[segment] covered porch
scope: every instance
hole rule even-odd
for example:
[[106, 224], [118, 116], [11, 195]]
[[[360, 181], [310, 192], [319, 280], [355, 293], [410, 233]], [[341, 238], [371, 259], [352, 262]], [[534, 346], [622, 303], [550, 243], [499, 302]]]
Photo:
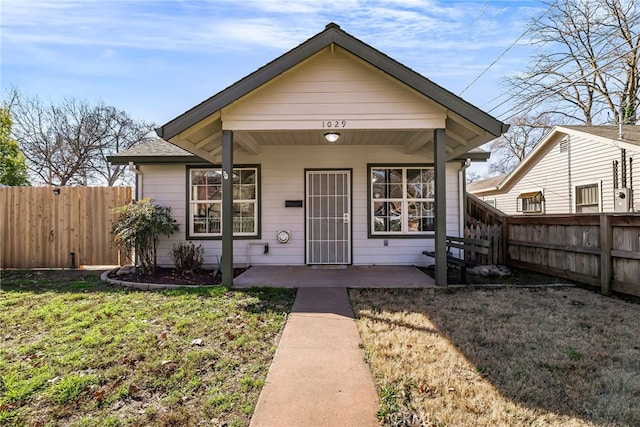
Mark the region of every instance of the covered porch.
[[[344, 32], [336, 24], [329, 24], [324, 31], [158, 129], [158, 136], [221, 168], [221, 189], [220, 230], [223, 285], [242, 285], [242, 278], [233, 279], [234, 245], [240, 242], [234, 234], [234, 165], [251, 165], [264, 171], [263, 192], [270, 196], [256, 197], [255, 242], [246, 244], [248, 254], [252, 245], [277, 247], [287, 254], [291, 267], [254, 266], [246, 277], [286, 270], [291, 278], [303, 273], [312, 277], [332, 277], [357, 272], [363, 277], [379, 268], [362, 264], [381, 265], [387, 253], [389, 261], [407, 269], [421, 252], [420, 244], [432, 243], [436, 254], [436, 284], [447, 285], [445, 236], [449, 232], [458, 234], [463, 223], [463, 206], [447, 207], [447, 197], [459, 205], [456, 195], [464, 194], [464, 164], [476, 155], [487, 158], [472, 150], [507, 131], [505, 125], [387, 56]], [[433, 183], [421, 185], [430, 192], [419, 200], [430, 212], [429, 225], [408, 236], [408, 212], [404, 209], [401, 229], [387, 229], [383, 235], [372, 227], [374, 212], [372, 168], [396, 168], [403, 176], [404, 196], [397, 198], [407, 208], [407, 170], [414, 168], [432, 169]], [[318, 194], [322, 197], [344, 196], [343, 209], [329, 215], [343, 231], [335, 243], [344, 247], [345, 255], [337, 261], [345, 270], [312, 270], [309, 265], [316, 263], [309, 257], [314, 243], [312, 225], [307, 208], [312, 187], [306, 184], [314, 173], [344, 177], [344, 193]], [[271, 237], [292, 226], [298, 239], [285, 249]], [[300, 215], [293, 217], [289, 201], [302, 209]], [[417, 271], [424, 287], [430, 277]], [[328, 258], [320, 263], [337, 263]], [[416, 247], [407, 248], [410, 240]], [[336, 139], [327, 138], [331, 132]]]

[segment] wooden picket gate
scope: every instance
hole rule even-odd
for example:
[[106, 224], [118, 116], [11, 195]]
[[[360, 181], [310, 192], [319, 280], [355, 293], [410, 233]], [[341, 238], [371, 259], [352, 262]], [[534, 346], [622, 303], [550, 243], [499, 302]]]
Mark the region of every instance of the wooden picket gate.
[[128, 187], [0, 187], [0, 240], [1, 268], [65, 268], [92, 265], [119, 265], [121, 261], [121, 254], [112, 242], [111, 227], [115, 217], [111, 210], [130, 202], [132, 198], [132, 189]]
[[488, 240], [489, 244], [488, 253], [485, 255], [470, 254], [465, 254], [467, 258], [475, 255], [479, 258], [475, 261], [480, 264], [504, 264], [503, 238], [502, 233], [503, 229], [502, 226], [495, 226], [483, 224], [476, 224], [472, 225], [468, 225], [464, 230], [466, 239], [467, 238]]

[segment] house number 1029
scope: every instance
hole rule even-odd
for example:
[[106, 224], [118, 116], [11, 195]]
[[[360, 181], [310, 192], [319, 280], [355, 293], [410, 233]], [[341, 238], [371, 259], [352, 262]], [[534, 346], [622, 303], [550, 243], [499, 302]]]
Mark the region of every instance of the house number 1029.
[[323, 121], [322, 124], [322, 128], [345, 128], [347, 123], [346, 120], [332, 120], [330, 121]]

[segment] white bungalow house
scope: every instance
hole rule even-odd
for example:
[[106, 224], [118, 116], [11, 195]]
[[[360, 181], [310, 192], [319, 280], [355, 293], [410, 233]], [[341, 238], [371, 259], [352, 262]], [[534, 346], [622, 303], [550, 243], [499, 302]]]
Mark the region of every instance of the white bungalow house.
[[557, 126], [552, 129], [511, 173], [468, 184], [466, 191], [509, 215], [524, 214], [551, 214], [640, 211], [640, 192], [634, 193], [634, 189], [640, 182], [640, 165], [635, 164], [634, 159], [640, 160], [640, 128], [636, 126]]
[[464, 171], [471, 160], [485, 161], [489, 154], [475, 148], [505, 133], [508, 126], [349, 34], [332, 22], [320, 33], [156, 130], [161, 139], [110, 157], [112, 163], [129, 164], [137, 171], [137, 197], [151, 197], [157, 204], [170, 206], [182, 230], [161, 243], [159, 264], [172, 265], [168, 255], [173, 242], [183, 240], [201, 242], [208, 254], [222, 255], [223, 284], [232, 284], [232, 265], [314, 265], [318, 264], [375, 265], [427, 265], [424, 249], [436, 250], [436, 283], [446, 284], [445, 235], [461, 235], [463, 220]]

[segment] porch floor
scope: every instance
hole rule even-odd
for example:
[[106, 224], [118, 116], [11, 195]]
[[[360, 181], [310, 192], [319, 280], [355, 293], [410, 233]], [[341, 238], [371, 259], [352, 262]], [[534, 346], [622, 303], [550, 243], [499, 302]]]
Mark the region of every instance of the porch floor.
[[233, 280], [233, 288], [268, 287], [293, 288], [332, 287], [359, 288], [416, 288], [435, 287], [434, 279], [412, 266], [348, 266], [342, 269], [331, 269], [315, 268], [308, 266], [253, 266]]

